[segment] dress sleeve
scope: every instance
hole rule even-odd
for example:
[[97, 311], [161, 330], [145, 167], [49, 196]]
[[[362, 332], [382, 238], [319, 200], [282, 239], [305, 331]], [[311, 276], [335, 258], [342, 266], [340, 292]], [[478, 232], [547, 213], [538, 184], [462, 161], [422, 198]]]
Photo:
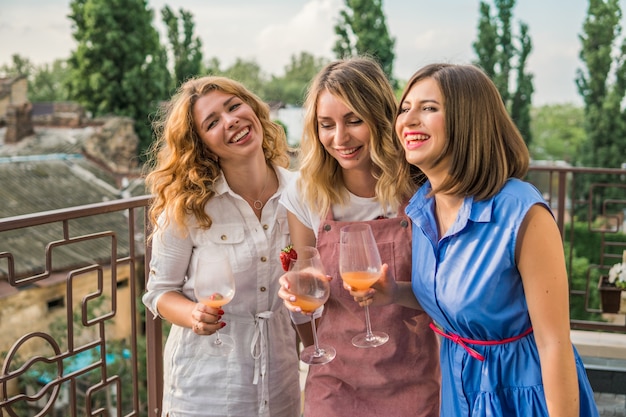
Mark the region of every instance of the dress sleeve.
[[152, 242], [152, 254], [150, 264], [149, 278], [146, 287], [146, 291], [142, 298], [142, 301], [155, 317], [159, 315], [157, 308], [157, 303], [160, 296], [167, 292], [173, 291], [183, 293], [182, 289], [186, 279], [193, 246], [192, 240], [188, 233], [183, 237], [180, 231], [171, 224], [163, 228], [159, 228], [153, 237]]

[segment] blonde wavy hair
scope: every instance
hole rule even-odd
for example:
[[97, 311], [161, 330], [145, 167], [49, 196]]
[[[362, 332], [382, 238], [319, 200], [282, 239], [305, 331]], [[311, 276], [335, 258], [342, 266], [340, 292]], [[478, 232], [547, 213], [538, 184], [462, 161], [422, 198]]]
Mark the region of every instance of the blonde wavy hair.
[[451, 157], [451, 167], [446, 179], [433, 193], [439, 192], [467, 196], [472, 195], [476, 201], [487, 199], [493, 196], [499, 191], [509, 178], [525, 178], [530, 162], [529, 151], [518, 129], [509, 115], [495, 84], [481, 69], [473, 65], [464, 65], [444, 63], [434, 63], [421, 68], [410, 79], [406, 85], [400, 101], [402, 103], [411, 88], [418, 82], [430, 77], [437, 82], [442, 94], [445, 113], [445, 129], [448, 140], [435, 165], [447, 157]]
[[373, 165], [373, 174], [377, 181], [375, 189], [375, 198], [383, 207], [396, 209], [415, 192], [420, 181], [420, 172], [406, 161], [404, 151], [400, 143], [396, 138], [393, 123], [397, 110], [397, 102], [392, 88], [386, 76], [377, 62], [370, 57], [362, 56], [335, 61], [324, 67], [312, 81], [308, 89], [305, 104], [304, 125], [298, 163], [301, 174], [298, 185], [302, 191], [304, 200], [314, 211], [323, 216], [327, 213], [332, 204], [346, 204], [349, 198], [338, 161], [327, 153], [319, 138], [317, 115], [317, 101], [322, 92], [327, 91], [338, 98], [368, 126], [370, 133], [370, 152]]
[[206, 204], [215, 194], [214, 185], [221, 172], [217, 157], [206, 147], [197, 134], [192, 113], [194, 105], [199, 98], [213, 91], [219, 91], [236, 96], [251, 107], [261, 122], [263, 133], [262, 146], [267, 163], [275, 166], [288, 167], [290, 162], [284, 128], [271, 120], [269, 106], [240, 83], [225, 77], [213, 76], [206, 76], [188, 80], [180, 86], [169, 102], [160, 110], [157, 118], [153, 123], [156, 139], [149, 149], [147, 170], [151, 171], [146, 176], [146, 185], [153, 196], [153, 200], [149, 209], [149, 217], [156, 230], [160, 215], [165, 213], [165, 225], [171, 222], [184, 231], [188, 215], [193, 215], [201, 228], [210, 228], [212, 223], [210, 215], [204, 211]]

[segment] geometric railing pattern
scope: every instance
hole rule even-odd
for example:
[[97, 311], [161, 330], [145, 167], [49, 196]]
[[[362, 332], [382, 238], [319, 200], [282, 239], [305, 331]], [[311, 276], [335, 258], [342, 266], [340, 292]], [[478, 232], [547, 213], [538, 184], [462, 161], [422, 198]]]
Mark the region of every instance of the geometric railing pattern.
[[[140, 298], [145, 285], [146, 267], [150, 260], [150, 247], [146, 245], [146, 225], [145, 210], [150, 201], [149, 195], [83, 206], [0, 219], [0, 398], [0, 416], [120, 416], [158, 416], [161, 412], [163, 324], [160, 319], [147, 319]], [[527, 179], [539, 189], [550, 206], [561, 230], [570, 277], [571, 325], [574, 329], [600, 330], [626, 333], [625, 311], [613, 315], [601, 314], [597, 291], [597, 279], [614, 263], [619, 261], [626, 246], [626, 170], [545, 166], [532, 166]], [[587, 252], [587, 259], [581, 259], [580, 252]]]

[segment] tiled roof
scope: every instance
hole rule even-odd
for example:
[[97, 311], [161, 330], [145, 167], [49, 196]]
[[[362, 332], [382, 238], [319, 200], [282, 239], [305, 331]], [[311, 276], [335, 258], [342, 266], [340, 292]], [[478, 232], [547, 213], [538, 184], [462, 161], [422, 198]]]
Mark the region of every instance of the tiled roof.
[[0, 217], [5, 217], [107, 201], [124, 197], [142, 195], [146, 193], [142, 178], [128, 179], [123, 190], [118, 187], [115, 175], [93, 162], [82, 154], [83, 147], [82, 143], [94, 132], [92, 127], [77, 129], [55, 128], [35, 128], [35, 135], [25, 138], [16, 144], [5, 145], [3, 140], [5, 129], [0, 129], [0, 199]]
[[61, 156], [48, 159], [29, 159], [6, 163], [0, 160], [0, 180], [2, 184], [0, 188], [0, 199], [3, 203], [0, 212], [3, 217], [19, 215], [106, 201], [119, 198], [117, 191], [112, 185], [91, 175], [88, 166], [89, 162], [83, 158], [71, 158], [65, 159]]
[[[131, 179], [124, 184], [128, 186], [123, 191], [117, 186], [115, 176], [82, 155], [82, 140], [89, 136], [90, 129], [57, 129], [36, 128], [36, 134], [13, 145], [3, 144], [4, 131], [0, 128], [0, 218], [78, 206], [146, 194], [141, 178]], [[0, 252], [9, 250], [15, 257], [15, 267], [18, 276], [40, 270], [43, 266], [45, 244], [62, 238], [60, 224], [39, 226], [0, 234]], [[96, 258], [100, 260], [111, 259], [110, 238], [102, 238], [54, 249], [54, 269], [66, 269], [82, 266]], [[117, 244], [118, 258], [127, 252], [129, 235], [121, 230], [127, 221], [122, 213], [111, 213], [70, 222], [73, 236], [108, 230], [115, 231], [118, 239]], [[0, 277], [7, 275], [6, 262], [0, 262]]]
[[37, 127], [35, 130], [35, 135], [29, 136], [14, 144], [5, 144], [4, 139], [6, 128], [0, 128], [0, 158], [12, 157], [30, 155], [69, 154], [81, 154], [83, 146], [83, 141], [89, 137], [94, 131], [94, 127], [87, 127], [78, 129], [60, 128], [45, 128]]

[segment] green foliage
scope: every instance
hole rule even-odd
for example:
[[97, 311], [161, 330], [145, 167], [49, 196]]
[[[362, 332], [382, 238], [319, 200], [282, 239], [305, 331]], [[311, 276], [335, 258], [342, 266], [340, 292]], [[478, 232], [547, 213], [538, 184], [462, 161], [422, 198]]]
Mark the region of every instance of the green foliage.
[[67, 86], [70, 82], [67, 60], [57, 59], [51, 65], [45, 64], [36, 67], [31, 77], [29, 77], [28, 95], [31, 102], [43, 102], [66, 101], [70, 98]]
[[51, 64], [44, 64], [39, 66], [33, 65], [29, 59], [16, 54], [12, 56], [12, 63], [0, 65], [0, 74], [10, 77], [26, 76], [28, 83], [28, 98], [30, 102], [41, 102], [64, 101], [68, 100], [68, 91], [66, 86], [69, 80], [68, 68], [66, 60], [58, 59]]
[[581, 163], [587, 166], [614, 168], [619, 168], [626, 160], [624, 152], [626, 148], [626, 110], [622, 108], [626, 90], [626, 39], [621, 36], [621, 22], [622, 14], [619, 0], [590, 0], [583, 28], [583, 34], [579, 36], [582, 46], [580, 57], [587, 68], [577, 70], [576, 84], [585, 104], [585, 125], [589, 138], [583, 149]]
[[[570, 287], [573, 293], [570, 299], [570, 315], [573, 320], [583, 320], [602, 321], [601, 314], [588, 312], [585, 303], [585, 292], [589, 290], [588, 309], [600, 309], [600, 300], [597, 285], [600, 275], [606, 275], [609, 265], [602, 266], [602, 255], [601, 250], [603, 237], [606, 241], [626, 243], [626, 233], [607, 233], [603, 234], [596, 231], [590, 230], [590, 225], [586, 222], [574, 222], [572, 231], [572, 225], [566, 223], [564, 235], [568, 237], [573, 235], [572, 258], [571, 266], [568, 271], [570, 282]], [[566, 254], [570, 253], [570, 245], [566, 242], [565, 249]]]
[[237, 58], [234, 64], [222, 72], [217, 74], [231, 78], [240, 82], [252, 91], [261, 97], [263, 97], [263, 89], [266, 82], [266, 77], [256, 60], [246, 60], [239, 58]]
[[240, 82], [267, 102], [278, 102], [284, 104], [298, 106], [302, 105], [308, 84], [317, 73], [328, 61], [323, 58], [317, 58], [306, 52], [301, 52], [300, 56], [292, 55], [291, 61], [285, 68], [285, 75], [281, 77], [273, 76], [269, 79], [262, 71], [256, 60], [245, 60], [238, 58], [232, 66], [221, 70], [221, 63], [218, 58], [212, 57], [205, 65], [207, 74], [227, 76]]
[[[569, 224], [565, 226], [565, 236], [570, 236], [572, 232], [574, 237], [572, 250], [573, 256], [572, 268], [569, 272], [573, 290], [584, 291], [589, 290], [589, 308], [600, 308], [600, 303], [597, 285], [600, 275], [606, 275], [613, 262], [602, 262], [603, 255], [601, 251], [603, 238], [606, 242], [619, 242], [626, 243], [626, 234], [622, 233], [601, 233], [590, 229], [600, 225], [591, 223], [591, 228], [587, 222], [574, 222], [573, 229]], [[585, 312], [584, 294], [573, 295], [570, 301], [572, 319], [595, 320], [600, 320], [596, 315]], [[612, 250], [605, 246], [605, 252]], [[616, 244], [614, 248], [620, 248]]]
[[[477, 64], [489, 74], [495, 82], [495, 70], [498, 63], [498, 54], [494, 52], [498, 50], [501, 40], [498, 31], [497, 21], [491, 15], [490, 4], [481, 1], [479, 8], [478, 39], [472, 45], [478, 57]], [[508, 83], [504, 91], [501, 91], [498, 85], [500, 93], [508, 94]]]
[[[494, 0], [498, 15], [492, 17], [490, 5], [481, 0], [479, 10], [478, 37], [473, 46], [478, 58], [476, 64], [482, 68], [495, 83], [510, 114], [528, 145], [532, 142], [531, 120], [530, 116], [532, 97], [534, 90], [532, 80], [534, 76], [526, 71], [527, 60], [532, 50], [532, 44], [528, 31], [528, 26], [520, 21], [519, 35], [514, 38], [511, 27], [512, 11], [515, 5], [515, 0]], [[511, 85], [512, 76], [515, 81], [515, 90]]]
[[153, 12], [147, 8], [145, 0], [72, 0], [70, 4], [71, 10], [70, 19], [74, 22], [73, 35], [77, 43], [77, 49], [73, 51], [69, 61], [71, 69], [70, 88], [70, 98], [82, 105], [95, 116], [114, 115], [132, 117], [135, 121], [135, 128], [140, 140], [140, 155], [150, 144], [152, 136], [149, 115], [156, 110], [159, 101], [167, 98], [170, 81], [165, 50], [161, 47], [158, 33], [152, 25]]
[[[570, 298], [570, 318], [574, 320], [584, 320], [601, 321], [601, 315], [596, 313], [591, 313], [587, 311], [585, 304], [585, 290], [590, 289], [588, 304], [590, 308], [600, 308], [600, 303], [598, 293], [595, 289], [595, 285], [590, 285], [589, 282], [596, 282], [593, 280], [588, 281], [589, 268], [590, 264], [588, 258], [578, 256], [574, 248], [571, 266], [568, 271], [570, 283], [570, 289], [574, 291]], [[569, 244], [565, 244], [565, 254], [569, 253]]]
[[528, 31], [528, 27], [525, 23], [520, 23], [520, 32], [519, 41], [521, 45], [518, 55], [518, 60], [516, 68], [516, 89], [512, 94], [510, 101], [510, 111], [511, 115], [527, 145], [531, 144], [533, 139], [531, 127], [531, 107], [532, 95], [534, 91], [533, 81], [533, 75], [529, 73], [525, 70], [528, 57], [532, 50], [532, 43]]
[[264, 99], [271, 101], [275, 101], [298, 106], [302, 106], [307, 88], [310, 82], [319, 71], [328, 61], [323, 58], [317, 58], [306, 52], [301, 52], [300, 56], [292, 55], [290, 63], [285, 68], [285, 75], [281, 77], [277, 77], [273, 76], [270, 82], [265, 86]]
[[[605, 4], [594, 0], [590, 4], [584, 30], [587, 36], [580, 36], [583, 46], [581, 58], [587, 66], [587, 73], [579, 70], [577, 80], [579, 91], [585, 100], [586, 124], [589, 140], [582, 153], [582, 163], [588, 166], [617, 168], [626, 161], [626, 157], [623, 151], [626, 146], [626, 130], [624, 124], [625, 112], [619, 108], [624, 98], [625, 77], [626, 67], [624, 61], [626, 40], [622, 39], [622, 46], [614, 57], [612, 53], [619, 41], [621, 13], [618, 2], [609, 1]], [[615, 193], [605, 192], [603, 198], [623, 199], [623, 191], [617, 189]]]
[[386, 18], [382, 9], [382, 0], [345, 0], [345, 8], [340, 11], [339, 21], [335, 27], [335, 32], [338, 37], [333, 50], [337, 58], [343, 58], [358, 55], [371, 55], [380, 63], [395, 89], [397, 82], [393, 76], [393, 64], [395, 57], [394, 49], [395, 45], [395, 38], [391, 37], [386, 26]]
[[194, 35], [194, 28], [193, 15], [189, 12], [181, 8], [178, 16], [166, 5], [161, 11], [163, 21], [167, 28], [170, 51], [174, 62], [174, 88], [190, 77], [196, 76], [202, 72], [202, 44], [200, 39]]
[[[591, 230], [588, 222], [575, 222], [573, 231], [574, 235], [574, 244], [573, 249], [576, 254], [589, 260], [589, 264], [598, 265], [602, 264], [601, 253], [600, 249], [602, 245], [603, 234], [597, 231]], [[620, 232], [616, 233], [604, 233], [604, 237], [605, 241], [626, 243], [626, 234]], [[568, 236], [572, 233], [570, 225], [566, 225], [565, 235]], [[591, 226], [596, 227], [600, 225], [592, 223]]]
[[32, 74], [34, 70], [34, 66], [29, 59], [18, 54], [15, 54], [11, 56], [12, 62], [9, 64], [3, 64], [0, 68], [0, 76], [5, 77], [15, 77], [24, 76], [28, 77]]
[[580, 156], [580, 150], [587, 136], [584, 127], [584, 116], [583, 109], [572, 104], [557, 104], [531, 108], [531, 128], [533, 140], [529, 147], [533, 160], [548, 160], [552, 161], [561, 160], [574, 165]]

